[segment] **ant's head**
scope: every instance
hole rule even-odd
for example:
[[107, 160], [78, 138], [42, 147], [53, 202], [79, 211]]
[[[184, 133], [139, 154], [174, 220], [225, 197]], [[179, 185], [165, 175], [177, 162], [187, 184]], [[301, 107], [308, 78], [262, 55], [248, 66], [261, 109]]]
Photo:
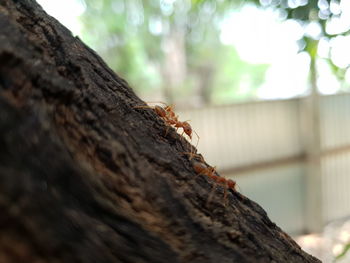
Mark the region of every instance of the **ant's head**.
[[228, 179], [227, 182], [228, 187], [232, 189], [235, 189], [236, 183], [236, 182], [230, 179]]
[[183, 129], [186, 135], [187, 134], [190, 138], [191, 140], [192, 138], [192, 128], [190, 124], [186, 121], [182, 123], [183, 125]]

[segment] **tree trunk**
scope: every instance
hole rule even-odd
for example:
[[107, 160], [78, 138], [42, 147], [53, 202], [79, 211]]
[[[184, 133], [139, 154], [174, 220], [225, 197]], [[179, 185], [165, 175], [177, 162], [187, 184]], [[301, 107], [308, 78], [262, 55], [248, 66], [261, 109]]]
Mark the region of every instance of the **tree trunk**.
[[[0, 263], [65, 262], [201, 262], [320, 262], [315, 258], [307, 254], [286, 234], [270, 221], [262, 207], [231, 189], [225, 201], [223, 197], [224, 189], [205, 176], [196, 176], [188, 157], [182, 153], [190, 151], [190, 145], [172, 129], [165, 135], [166, 125], [151, 109], [134, 108], [144, 103], [134, 94], [126, 82], [112, 72], [100, 58], [54, 19], [50, 17], [32, 0], [0, 0], [0, 208]], [[212, 187], [216, 188], [211, 202], [207, 202]]]

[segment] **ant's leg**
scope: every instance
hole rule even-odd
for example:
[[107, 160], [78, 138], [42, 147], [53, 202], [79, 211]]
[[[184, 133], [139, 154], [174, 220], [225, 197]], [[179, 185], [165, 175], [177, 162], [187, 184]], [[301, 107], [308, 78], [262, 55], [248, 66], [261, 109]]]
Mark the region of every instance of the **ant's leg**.
[[[194, 159], [192, 158], [196, 156], [200, 158], [203, 163], [204, 161], [203, 157], [195, 153], [195, 151], [196, 147], [195, 149], [191, 143], [190, 144], [190, 152], [184, 152], [184, 154], [188, 154], [190, 156], [189, 159], [190, 160]], [[192, 140], [191, 141], [192, 143]]]
[[190, 160], [196, 155], [195, 152], [196, 148], [197, 150], [199, 140], [200, 138], [196, 132], [194, 131], [197, 136], [198, 140], [197, 138], [197, 142], [195, 148], [192, 144], [192, 137], [191, 139], [191, 143], [190, 141], [191, 147], [191, 153]]
[[166, 137], [169, 131], [169, 130], [172, 126], [171, 120], [168, 120], [170, 119], [166, 116], [165, 116], [161, 118], [163, 119], [163, 120], [166, 126], [167, 126], [166, 131], [164, 136]]
[[203, 163], [204, 161], [203, 157], [193, 152], [195, 151], [192, 151], [192, 146], [191, 148], [191, 152], [188, 154], [190, 155], [189, 160], [193, 160], [191, 159], [196, 156], [200, 158]]
[[191, 160], [193, 158], [194, 154], [194, 149], [192, 143], [192, 139], [191, 137], [190, 144], [190, 156], [189, 160]]
[[[184, 143], [185, 141], [185, 137], [183, 136], [184, 132], [184, 130], [180, 135], [180, 140]], [[178, 129], [178, 128], [177, 127], [177, 129]], [[184, 141], [182, 141], [182, 140], [183, 140]], [[191, 159], [190, 158], [190, 160], [191, 160]]]
[[194, 134], [195, 133], [197, 137], [197, 142], [195, 148], [199, 147], [198, 146], [198, 145], [200, 138], [196, 131], [193, 130]]

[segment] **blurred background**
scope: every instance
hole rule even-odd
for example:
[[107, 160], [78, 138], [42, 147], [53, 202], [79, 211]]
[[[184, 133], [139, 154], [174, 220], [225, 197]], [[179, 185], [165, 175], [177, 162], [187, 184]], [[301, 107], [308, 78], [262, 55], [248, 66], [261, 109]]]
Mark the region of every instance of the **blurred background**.
[[304, 249], [326, 262], [331, 262], [338, 256], [337, 262], [350, 262], [350, 220], [350, 175], [350, 68], [350, 0], [149, 0], [38, 0], [45, 10], [67, 27], [100, 55], [118, 75], [126, 79], [141, 98], [146, 101], [163, 101], [174, 106], [181, 120], [191, 120], [191, 125], [201, 137], [198, 149], [212, 166], [216, 165], [220, 174], [237, 181], [242, 193], [261, 205], [281, 228], [293, 236]]

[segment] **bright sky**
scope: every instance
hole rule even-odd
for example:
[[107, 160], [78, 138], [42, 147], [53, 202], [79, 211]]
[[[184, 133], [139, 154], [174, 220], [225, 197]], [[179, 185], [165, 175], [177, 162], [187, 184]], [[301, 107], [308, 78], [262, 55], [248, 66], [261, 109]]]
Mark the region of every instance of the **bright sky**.
[[85, 10], [85, 4], [84, 0], [62, 0], [58, 1], [52, 0], [36, 0], [44, 9], [47, 13], [54, 17], [58, 20], [69, 29], [71, 30], [74, 35], [80, 35], [80, 24], [78, 20], [78, 16], [82, 14]]
[[[320, 28], [315, 24], [304, 27], [295, 21], [280, 21], [278, 12], [268, 9], [262, 9], [249, 4], [238, 11], [234, 12], [222, 22], [221, 41], [225, 44], [235, 46], [242, 60], [255, 64], [269, 64], [270, 66], [265, 77], [265, 81], [257, 93], [260, 98], [267, 99], [289, 98], [303, 94], [307, 89], [307, 79], [310, 60], [307, 53], [298, 53], [298, 46], [296, 42], [305, 32], [316, 38]], [[37, 0], [49, 14], [53, 16], [72, 31], [74, 35], [80, 35], [80, 25], [77, 17], [85, 11], [85, 0]], [[338, 36], [329, 43], [324, 40], [320, 40], [319, 53], [320, 57], [326, 57], [330, 49], [333, 62], [338, 66], [345, 68], [350, 64], [350, 37]], [[332, 33], [340, 33], [350, 29], [350, 0], [342, 0], [340, 5], [332, 2], [331, 9], [335, 12], [342, 11], [342, 15], [327, 25], [327, 32]], [[319, 75], [318, 84], [320, 92], [324, 94], [336, 93], [340, 88], [340, 84], [337, 80], [324, 60], [319, 60], [318, 65]], [[350, 70], [346, 73], [347, 82], [350, 83]]]
[[298, 54], [298, 46], [296, 41], [302, 37], [304, 31], [302, 26], [296, 21], [288, 21], [280, 22], [277, 12], [270, 9], [266, 10], [259, 9], [253, 5], [246, 5], [238, 12], [234, 12], [223, 22], [222, 27], [221, 41], [226, 44], [231, 44], [235, 46], [241, 58], [246, 61], [253, 64], [271, 64], [265, 78], [265, 82], [259, 90], [257, 95], [261, 98], [269, 99], [286, 98], [296, 96], [305, 92], [307, 80], [309, 64], [309, 58], [307, 54], [303, 53]]
[[[270, 9], [262, 9], [249, 4], [243, 7], [240, 11], [234, 12], [222, 23], [222, 30], [221, 39], [223, 43], [233, 45], [236, 47], [241, 59], [254, 64], [265, 63], [271, 65], [268, 70], [263, 84], [257, 93], [260, 98], [270, 99], [287, 98], [302, 94], [307, 91], [307, 82], [310, 59], [307, 53], [298, 53], [298, 46], [296, 41], [306, 32], [310, 35], [317, 37], [319, 33], [319, 25], [312, 23], [305, 27], [293, 20], [281, 21], [277, 12]], [[348, 52], [350, 45], [350, 37], [339, 36], [329, 43], [325, 40], [321, 40], [319, 51], [320, 57], [326, 57], [332, 46], [331, 54], [333, 62], [338, 66], [344, 68], [350, 64], [350, 52]], [[319, 60], [317, 65], [319, 73], [318, 83], [319, 91], [324, 94], [333, 94], [340, 90], [340, 84], [332, 72], [325, 60]], [[342, 11], [342, 16], [328, 24], [327, 30], [330, 33], [339, 33], [350, 29], [350, 1], [343, 0], [340, 5], [331, 7], [334, 9], [337, 8]], [[350, 71], [347, 75], [350, 81]]]

